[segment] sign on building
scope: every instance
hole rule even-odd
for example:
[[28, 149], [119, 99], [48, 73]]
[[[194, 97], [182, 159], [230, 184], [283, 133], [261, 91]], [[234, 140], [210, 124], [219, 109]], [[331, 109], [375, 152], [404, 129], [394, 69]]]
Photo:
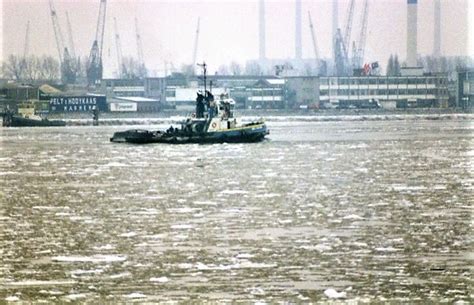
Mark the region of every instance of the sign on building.
[[51, 97], [49, 104], [50, 112], [89, 112], [96, 108], [100, 111], [107, 111], [106, 96], [69, 96], [67, 97]]
[[112, 112], [137, 112], [137, 103], [131, 103], [133, 102], [128, 103], [126, 102], [122, 102], [118, 103], [114, 102], [109, 104], [111, 113]]

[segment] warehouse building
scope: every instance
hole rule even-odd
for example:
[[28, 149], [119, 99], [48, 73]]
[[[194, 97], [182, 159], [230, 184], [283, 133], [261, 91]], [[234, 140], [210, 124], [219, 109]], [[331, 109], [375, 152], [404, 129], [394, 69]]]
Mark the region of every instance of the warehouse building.
[[320, 77], [309, 77], [290, 77], [286, 78], [286, 100], [288, 108], [301, 108], [303, 109], [308, 108], [312, 109], [320, 107], [320, 98], [319, 96], [320, 92], [319, 87]]
[[259, 80], [249, 88], [246, 89], [250, 92], [247, 103], [247, 108], [258, 109], [262, 108], [264, 109], [281, 108], [285, 108], [285, 103], [284, 92], [285, 80], [283, 79], [273, 78], [271, 79], [261, 79]]
[[420, 76], [398, 76], [394, 77], [380, 76], [354, 77], [322, 77], [320, 80], [319, 92], [321, 104], [328, 104], [342, 108], [352, 107], [365, 108], [374, 104], [373, 101], [379, 102], [381, 106], [388, 105], [396, 105], [397, 108], [418, 107], [447, 107], [448, 103], [448, 80], [446, 75], [422, 75]]
[[159, 112], [161, 109], [161, 105], [160, 100], [156, 99], [141, 97], [116, 97], [110, 99], [108, 104], [110, 112], [137, 112], [148, 113]]
[[101, 87], [100, 91], [108, 97], [145, 97], [145, 88], [143, 79], [103, 79], [101, 83]]
[[466, 109], [474, 107], [474, 70], [469, 71], [458, 72], [457, 79], [456, 105], [458, 107]]

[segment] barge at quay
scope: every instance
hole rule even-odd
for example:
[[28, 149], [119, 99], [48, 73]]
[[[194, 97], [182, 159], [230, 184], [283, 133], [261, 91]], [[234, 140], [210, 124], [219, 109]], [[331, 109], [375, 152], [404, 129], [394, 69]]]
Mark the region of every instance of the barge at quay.
[[35, 109], [33, 104], [24, 103], [19, 106], [18, 111], [18, 115], [7, 109], [4, 113], [1, 113], [2, 121], [2, 126], [7, 127], [51, 127], [66, 126], [66, 122], [61, 120], [50, 120], [46, 118], [41, 117], [35, 113]]

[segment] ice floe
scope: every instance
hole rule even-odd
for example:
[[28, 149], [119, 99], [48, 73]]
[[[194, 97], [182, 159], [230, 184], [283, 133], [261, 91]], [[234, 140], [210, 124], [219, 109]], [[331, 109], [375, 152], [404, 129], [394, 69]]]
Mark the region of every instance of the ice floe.
[[337, 299], [346, 298], [347, 296], [346, 292], [345, 291], [339, 292], [332, 288], [325, 289], [324, 294], [327, 296], [325, 297]]
[[54, 261], [61, 262], [83, 262], [100, 263], [117, 262], [121, 262], [126, 260], [127, 258], [126, 256], [118, 255], [94, 255], [92, 256], [58, 256], [52, 257], [53, 262]]
[[163, 276], [164, 277], [159, 277], [157, 278], [153, 277], [149, 279], [151, 283], [152, 282], [165, 283], [169, 281], [169, 279], [167, 277]]

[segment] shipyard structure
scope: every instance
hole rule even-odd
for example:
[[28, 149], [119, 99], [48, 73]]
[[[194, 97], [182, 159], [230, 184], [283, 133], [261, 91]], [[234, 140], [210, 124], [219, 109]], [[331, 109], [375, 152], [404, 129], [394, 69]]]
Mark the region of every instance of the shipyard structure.
[[[317, 24], [313, 24], [310, 11], [307, 11], [314, 58], [302, 58], [302, 29], [303, 17], [301, 0], [295, 0], [295, 51], [294, 58], [280, 59], [268, 58], [266, 52], [266, 37], [265, 2], [260, 0], [258, 29], [259, 47], [258, 59], [246, 63], [259, 68], [251, 75], [214, 75], [207, 77], [212, 85], [211, 91], [215, 96], [228, 95], [236, 101], [236, 107], [243, 109], [341, 109], [387, 108], [392, 109], [421, 108], [473, 107], [474, 71], [460, 71], [453, 73], [424, 72], [424, 68], [419, 66], [417, 41], [418, 13], [418, 0], [406, 0], [407, 17], [406, 58], [405, 64], [384, 76], [380, 75], [379, 62], [365, 59], [370, 0], [362, 1], [360, 26], [357, 35], [351, 35], [355, 11], [355, 0], [349, 0], [342, 27], [339, 23], [339, 8], [337, 0], [332, 1], [332, 58], [323, 59], [319, 55], [317, 39]], [[146, 77], [146, 73], [126, 77], [123, 72], [118, 74], [121, 78], [111, 79], [103, 78], [101, 56], [106, 1], [101, 0], [96, 37], [91, 53], [91, 64], [87, 76], [91, 76], [87, 87], [63, 81], [61, 85], [13, 83], [7, 80], [0, 80], [0, 111], [5, 108], [16, 109], [21, 102], [35, 102], [37, 112], [89, 112], [93, 109], [114, 112], [134, 112], [151, 113], [169, 109], [193, 109], [197, 91], [203, 87], [202, 80], [196, 76], [174, 73], [165, 77]], [[439, 0], [435, 0], [433, 54], [436, 59], [441, 55], [441, 5]], [[136, 34], [140, 67], [144, 67], [140, 36], [136, 24]], [[200, 19], [198, 20], [193, 58], [193, 67], [196, 60]], [[120, 38], [116, 27], [115, 38], [119, 56], [121, 51]], [[53, 27], [57, 22], [57, 13], [51, 5]], [[60, 58], [68, 58], [60, 52], [68, 49], [58, 44]], [[118, 57], [119, 72], [122, 66], [122, 58]], [[59, 25], [54, 29], [60, 34]]]
[[[391, 108], [444, 108], [461, 104], [455, 100], [453, 85], [448, 84], [448, 77], [444, 74], [415, 75], [410, 71], [407, 75], [393, 76], [376, 76], [358, 77], [344, 76], [340, 77], [296, 76], [283, 77], [271, 76], [233, 76], [217, 75], [209, 77], [213, 84], [212, 90], [215, 95], [228, 94], [237, 101], [237, 108], [256, 109], [333, 108], [368, 108], [372, 107]], [[160, 101], [163, 108], [180, 108], [193, 105], [197, 91], [201, 84], [196, 80], [189, 81], [180, 74], [164, 78], [146, 78], [142, 84], [126, 84], [123, 80], [109, 79], [103, 82], [102, 91], [109, 99], [115, 102], [122, 100], [132, 100], [131, 95]]]
[[[402, 68], [401, 76], [291, 76], [283, 77], [272, 75], [214, 75], [208, 77], [213, 85], [211, 89], [214, 96], [228, 95], [236, 101], [236, 107], [242, 109], [350, 109], [379, 108], [395, 109], [418, 108], [446, 108], [451, 107], [470, 108], [474, 107], [474, 71], [459, 71], [455, 81], [449, 80], [447, 74], [424, 74], [414, 75], [412, 70], [405, 73]], [[73, 91], [61, 86], [8, 84], [0, 84], [0, 108], [16, 109], [21, 102], [35, 102], [38, 111], [43, 113], [80, 112], [90, 112], [94, 106], [102, 111], [119, 112], [158, 112], [168, 109], [186, 110], [193, 111], [197, 91], [202, 89], [201, 79], [194, 77], [186, 77], [182, 74], [176, 73], [167, 77], [153, 77], [142, 79], [103, 79], [100, 86], [95, 92]]]

